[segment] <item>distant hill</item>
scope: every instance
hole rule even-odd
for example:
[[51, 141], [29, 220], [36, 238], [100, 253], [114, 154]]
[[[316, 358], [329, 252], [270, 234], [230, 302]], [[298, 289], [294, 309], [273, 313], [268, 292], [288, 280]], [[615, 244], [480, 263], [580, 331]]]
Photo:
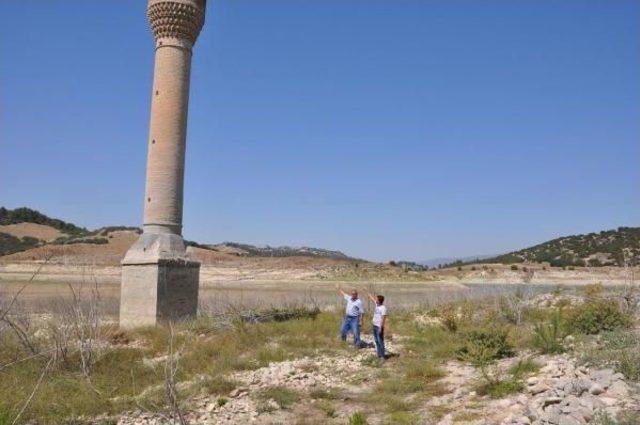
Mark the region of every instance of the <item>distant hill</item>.
[[[52, 218], [38, 211], [24, 207], [11, 210], [0, 206], [0, 256], [18, 253], [36, 248], [41, 249], [58, 245], [84, 245], [86, 248], [76, 250], [86, 255], [88, 251], [95, 256], [100, 256], [101, 252], [108, 253], [107, 257], [112, 261], [118, 256], [122, 257], [141, 229], [136, 227], [118, 226], [104, 227], [91, 231], [56, 218]], [[231, 255], [245, 257], [311, 257], [344, 260], [354, 259], [341, 252], [311, 247], [293, 247], [283, 246], [279, 247], [261, 246], [230, 242], [226, 242], [219, 244], [203, 244], [186, 240], [187, 245]], [[73, 251], [66, 250], [69, 256]], [[100, 249], [99, 245], [105, 246]]]
[[437, 266], [451, 264], [460, 262], [465, 263], [469, 263], [474, 262], [476, 263], [480, 261], [488, 258], [495, 257], [495, 255], [473, 255], [475, 256], [457, 257], [444, 257], [434, 258], [426, 260], [420, 261], [418, 263], [432, 268]]
[[0, 225], [8, 225], [22, 223], [34, 223], [49, 226], [69, 235], [80, 235], [88, 233], [87, 229], [75, 225], [61, 220], [49, 217], [35, 210], [24, 207], [10, 210], [0, 206]]
[[220, 244], [212, 245], [191, 244], [198, 247], [211, 249], [222, 252], [234, 254], [239, 256], [258, 257], [281, 257], [304, 256], [318, 257], [336, 259], [354, 259], [339, 251], [308, 247], [297, 247], [281, 246], [277, 247], [267, 246], [256, 246], [248, 244], [229, 242], [225, 242]]
[[558, 267], [575, 266], [612, 266], [635, 265], [640, 264], [640, 227], [621, 227], [617, 229], [586, 234], [561, 237], [529, 248], [485, 259], [478, 263], [498, 263], [509, 264], [527, 262], [547, 262], [552, 266]]
[[79, 235], [87, 233], [87, 230], [61, 220], [51, 218], [35, 210], [27, 208], [19, 208], [12, 210], [0, 206], [0, 255], [4, 255], [24, 251], [41, 245], [55, 239], [73, 234]]

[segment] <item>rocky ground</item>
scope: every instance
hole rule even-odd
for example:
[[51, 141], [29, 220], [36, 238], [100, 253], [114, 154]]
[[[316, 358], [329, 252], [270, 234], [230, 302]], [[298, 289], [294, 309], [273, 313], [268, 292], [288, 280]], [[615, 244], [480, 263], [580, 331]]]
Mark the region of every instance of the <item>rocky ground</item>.
[[[518, 425], [576, 425], [590, 423], [597, 415], [607, 413], [611, 418], [623, 411], [640, 411], [640, 390], [637, 385], [626, 381], [623, 375], [607, 368], [579, 366], [575, 358], [564, 354], [539, 356], [534, 360], [543, 367], [526, 378], [524, 391], [498, 399], [478, 395], [474, 389], [480, 378], [476, 369], [459, 361], [449, 361], [445, 366], [446, 374], [439, 382], [441, 390], [416, 409], [423, 424], [451, 425], [456, 424], [479, 425], [483, 424]], [[362, 402], [363, 396], [372, 391], [378, 375], [385, 372], [393, 373], [394, 363], [398, 358], [392, 357], [380, 366], [371, 361], [374, 350], [370, 348], [335, 357], [324, 356], [274, 363], [260, 369], [233, 374], [229, 378], [239, 383], [238, 387], [224, 396], [201, 396], [192, 401], [192, 407], [185, 416], [192, 424], [344, 424], [355, 411], [367, 412], [367, 404]], [[120, 418], [118, 425], [155, 425], [170, 423], [166, 416], [136, 410]], [[301, 396], [289, 406], [284, 406], [278, 400], [261, 397], [261, 392], [274, 386], [286, 388]], [[374, 410], [367, 415], [369, 424], [390, 423]], [[502, 360], [497, 366], [505, 371], [522, 357]], [[390, 341], [389, 350], [402, 356], [402, 344]], [[326, 394], [333, 394], [331, 409], [324, 406]]]
[[[537, 357], [536, 361], [545, 364], [541, 369], [526, 380], [526, 389], [522, 393], [495, 400], [479, 397], [474, 391], [469, 389], [468, 383], [477, 379], [473, 368], [452, 362], [447, 365], [448, 376], [442, 380], [451, 388], [456, 388], [452, 393], [436, 398], [429, 402], [429, 406], [446, 405], [450, 411], [436, 424], [445, 425], [456, 423], [519, 425], [534, 424], [575, 425], [589, 423], [599, 411], [613, 417], [622, 411], [631, 411], [640, 409], [640, 394], [637, 387], [625, 382], [623, 375], [616, 373], [611, 369], [601, 369], [576, 366], [576, 360], [566, 355]], [[471, 414], [475, 413], [482, 418], [467, 421], [456, 419], [464, 416], [465, 411]], [[518, 360], [511, 359], [502, 363], [503, 369]]]
[[[194, 409], [186, 415], [190, 423], [205, 424], [285, 424], [300, 423], [302, 419], [315, 423], [344, 423], [347, 417], [357, 409], [357, 403], [353, 403], [359, 394], [370, 391], [379, 368], [374, 360], [375, 349], [371, 347], [373, 343], [371, 337], [363, 336], [363, 340], [370, 347], [358, 350], [354, 349], [350, 354], [332, 357], [324, 356], [273, 363], [260, 369], [232, 374], [228, 378], [240, 385], [225, 396], [203, 396], [194, 400]], [[285, 409], [274, 399], [258, 397], [261, 391], [274, 386], [287, 388], [302, 396], [297, 402]], [[152, 425], [170, 423], [161, 415], [138, 411], [124, 416], [118, 421], [118, 425]], [[328, 417], [326, 412], [319, 416], [320, 412], [316, 406], [327, 394], [331, 394], [331, 398], [338, 398], [335, 411]], [[400, 346], [392, 341], [388, 341], [387, 346], [388, 353], [398, 353]], [[312, 397], [317, 391], [319, 398]], [[390, 364], [395, 360], [391, 359], [386, 361]]]

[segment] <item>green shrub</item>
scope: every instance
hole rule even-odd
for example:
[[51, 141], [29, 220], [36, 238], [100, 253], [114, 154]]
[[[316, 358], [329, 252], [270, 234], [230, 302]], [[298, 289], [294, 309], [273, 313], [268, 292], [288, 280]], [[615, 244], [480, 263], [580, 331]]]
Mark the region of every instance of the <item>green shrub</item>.
[[604, 294], [605, 290], [605, 288], [603, 284], [599, 282], [598, 283], [585, 285], [583, 289], [583, 292], [586, 297], [591, 298], [595, 298], [600, 296]]
[[441, 322], [446, 329], [450, 332], [454, 333], [458, 331], [459, 325], [459, 321], [456, 314], [455, 310], [451, 307], [443, 309], [441, 316]]
[[506, 330], [489, 328], [469, 331], [465, 335], [465, 340], [464, 344], [457, 352], [458, 359], [470, 362], [479, 372], [482, 379], [481, 383], [477, 386], [476, 391], [481, 395], [488, 395], [495, 398], [503, 397], [504, 395], [519, 391], [522, 387], [522, 383], [519, 378], [513, 377], [506, 379], [502, 378], [499, 368], [495, 364], [496, 360], [514, 355], [514, 350], [508, 340], [508, 335]]
[[575, 331], [586, 334], [597, 334], [604, 331], [613, 331], [617, 329], [630, 327], [631, 323], [631, 319], [629, 315], [624, 313], [617, 302], [613, 300], [599, 299], [593, 299], [571, 310], [568, 320], [569, 328]]
[[[90, 233], [91, 235], [106, 236], [111, 232], [120, 231], [133, 231], [138, 234], [142, 234], [142, 229], [138, 227], [126, 226], [107, 226], [109, 227], [104, 227], [91, 232]], [[187, 241], [184, 243], [187, 244]]]
[[480, 384], [476, 386], [476, 390], [479, 395], [487, 395], [492, 398], [502, 398], [508, 395], [519, 392], [524, 388], [523, 379], [526, 376], [539, 370], [541, 366], [531, 359], [528, 358], [520, 360], [509, 368], [508, 374], [501, 373], [499, 367], [489, 368], [487, 364], [478, 366], [482, 380]]
[[458, 359], [470, 362], [476, 366], [489, 363], [495, 360], [510, 357], [514, 355], [514, 350], [508, 339], [508, 333], [503, 329], [480, 329], [467, 332], [464, 337], [464, 344], [457, 352]]
[[24, 237], [21, 239], [16, 237], [9, 234], [3, 233], [0, 232], [0, 255], [7, 255], [13, 253], [23, 251], [37, 246], [40, 244], [40, 240], [30, 237]]
[[534, 324], [533, 333], [532, 345], [544, 354], [558, 354], [564, 352], [565, 348], [563, 342], [565, 336], [564, 327], [561, 310], [557, 309], [548, 322], [539, 322]]
[[49, 226], [68, 234], [87, 234], [87, 229], [76, 226], [58, 219], [51, 218], [43, 214], [38, 211], [23, 207], [10, 210], [0, 206], [0, 225], [5, 225], [26, 222], [41, 224]]
[[93, 237], [89, 238], [83, 237], [59, 237], [52, 242], [52, 244], [57, 245], [67, 245], [84, 243], [87, 244], [109, 244], [108, 238], [102, 237]]

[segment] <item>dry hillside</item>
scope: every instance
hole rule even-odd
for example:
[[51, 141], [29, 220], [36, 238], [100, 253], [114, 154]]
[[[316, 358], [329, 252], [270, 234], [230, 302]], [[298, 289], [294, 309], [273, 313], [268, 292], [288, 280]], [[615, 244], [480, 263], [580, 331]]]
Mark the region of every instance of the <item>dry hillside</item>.
[[19, 223], [0, 226], [0, 233], [8, 234], [20, 239], [27, 237], [35, 238], [35, 239], [47, 241], [52, 241], [60, 237], [66, 236], [61, 231], [50, 226], [34, 223], [22, 222], [24, 223]]
[[[0, 257], [0, 263], [18, 263], [38, 261], [48, 258], [50, 263], [71, 264], [118, 265], [124, 256], [127, 250], [138, 237], [138, 233], [134, 231], [125, 230], [108, 232], [102, 238], [106, 239], [106, 243], [89, 243], [75, 242], [71, 244], [60, 244], [48, 243], [24, 251], [11, 254]], [[87, 241], [93, 241], [97, 238], [86, 238]]]
[[[118, 266], [129, 247], [134, 243], [138, 236], [138, 232], [132, 230], [97, 231], [98, 236], [71, 239], [71, 243], [45, 243], [39, 246], [0, 257], [0, 264], [7, 264], [39, 262], [46, 258], [50, 264]], [[268, 269], [297, 269], [318, 270], [351, 264], [354, 260], [306, 256], [268, 257], [248, 256], [237, 253], [232, 249], [228, 249], [223, 245], [218, 245], [214, 248], [188, 247], [189, 251], [204, 265], [218, 265], [235, 268]], [[47, 226], [35, 225], [52, 234], [55, 230]], [[82, 240], [89, 241], [84, 244]], [[97, 240], [105, 242], [96, 243]]]

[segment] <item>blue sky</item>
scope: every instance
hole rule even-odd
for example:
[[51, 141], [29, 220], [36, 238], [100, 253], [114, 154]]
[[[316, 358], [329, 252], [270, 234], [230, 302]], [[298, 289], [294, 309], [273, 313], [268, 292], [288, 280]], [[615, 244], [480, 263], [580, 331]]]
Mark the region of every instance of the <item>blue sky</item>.
[[[342, 250], [353, 255], [376, 260], [411, 259], [497, 253], [530, 245], [557, 236], [640, 224], [640, 1], [514, 0], [216, 0], [208, 2], [207, 21], [194, 50], [188, 137], [184, 224], [185, 237], [199, 242], [236, 241], [263, 244], [308, 245]], [[0, 204], [10, 207], [27, 206], [91, 228], [106, 225], [139, 225], [142, 218], [145, 162], [153, 63], [153, 44], [142, 1], [24, 1], [0, 2], [0, 160]]]

